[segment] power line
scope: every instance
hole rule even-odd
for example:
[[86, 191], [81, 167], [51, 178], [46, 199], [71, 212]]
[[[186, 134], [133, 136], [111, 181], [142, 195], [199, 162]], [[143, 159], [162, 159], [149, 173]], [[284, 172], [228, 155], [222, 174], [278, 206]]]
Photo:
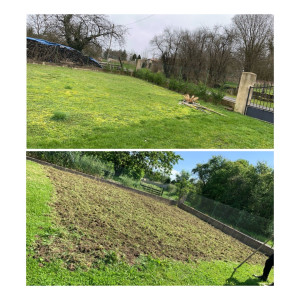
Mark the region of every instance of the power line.
[[126, 24], [123, 26], [131, 25], [145, 20], [155, 15], [153, 14], [151, 15], [150, 15], [146, 17], [143, 18], [131, 23]]

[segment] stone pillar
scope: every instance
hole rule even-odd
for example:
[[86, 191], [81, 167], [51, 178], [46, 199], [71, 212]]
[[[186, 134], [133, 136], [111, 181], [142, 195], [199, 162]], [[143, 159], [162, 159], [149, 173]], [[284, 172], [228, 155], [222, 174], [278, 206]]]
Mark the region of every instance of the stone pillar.
[[140, 59], [136, 59], [136, 70], [143, 68], [142, 67], [142, 60]]
[[245, 109], [249, 91], [250, 86], [252, 86], [255, 84], [257, 75], [253, 73], [249, 72], [243, 72], [241, 77], [239, 87], [235, 105], [234, 110], [236, 112], [240, 112], [238, 113], [244, 114]]

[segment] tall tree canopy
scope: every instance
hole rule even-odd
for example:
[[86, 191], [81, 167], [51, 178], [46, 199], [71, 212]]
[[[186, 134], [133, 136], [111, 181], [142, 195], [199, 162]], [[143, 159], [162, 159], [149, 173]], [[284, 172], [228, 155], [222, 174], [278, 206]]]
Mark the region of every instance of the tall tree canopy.
[[215, 156], [204, 164], [199, 164], [191, 171], [198, 176], [202, 195], [212, 199], [239, 209], [245, 210], [268, 219], [273, 219], [274, 184], [274, 170], [266, 165], [266, 163], [260, 162], [255, 166], [251, 165], [248, 161], [244, 160], [230, 161], [220, 156]]
[[95, 155], [100, 159], [104, 161], [108, 161], [114, 164], [115, 175], [119, 176], [125, 173], [132, 175], [140, 179], [145, 173], [150, 173], [157, 171], [159, 171], [164, 174], [170, 174], [172, 170], [174, 164], [178, 162], [181, 157], [173, 152], [169, 151], [102, 151], [100, 152], [85, 152], [85, 154], [90, 155]]

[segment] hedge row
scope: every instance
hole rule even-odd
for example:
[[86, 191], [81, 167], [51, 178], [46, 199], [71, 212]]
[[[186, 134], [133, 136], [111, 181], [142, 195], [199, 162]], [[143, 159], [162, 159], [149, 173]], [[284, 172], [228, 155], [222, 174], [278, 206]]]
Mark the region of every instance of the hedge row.
[[163, 73], [157, 72], [159, 73], [154, 73], [147, 69], [140, 69], [133, 72], [133, 76], [147, 81], [169, 89], [175, 91], [179, 93], [193, 95], [197, 96], [200, 100], [210, 101], [216, 104], [220, 104], [222, 100], [225, 95], [224, 91], [221, 89], [208, 88], [207, 86], [200, 82], [197, 84], [179, 79], [172, 78], [168, 80]]

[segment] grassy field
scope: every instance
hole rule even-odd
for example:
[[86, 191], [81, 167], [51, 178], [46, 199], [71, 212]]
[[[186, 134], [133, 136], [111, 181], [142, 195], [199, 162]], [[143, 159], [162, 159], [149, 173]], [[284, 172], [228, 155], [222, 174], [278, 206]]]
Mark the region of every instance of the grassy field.
[[227, 115], [208, 114], [177, 104], [182, 99], [182, 95], [132, 77], [86, 70], [81, 70], [59, 67], [27, 64], [27, 148], [101, 148], [105, 149], [144, 148], [161, 149], [222, 148], [230, 149], [243, 148], [273, 148], [273, 125], [245, 116], [232, 112], [227, 111], [222, 107], [200, 101], [201, 104]]
[[[198, 219], [174, 206], [170, 206], [147, 197], [102, 183], [27, 161], [27, 231], [27, 285], [258, 285], [262, 283], [252, 277], [253, 273], [260, 274], [266, 257], [260, 254], [255, 255], [235, 273], [234, 277], [229, 280], [235, 266], [252, 252], [250, 248]], [[273, 270], [269, 278], [270, 283], [273, 279]]]

